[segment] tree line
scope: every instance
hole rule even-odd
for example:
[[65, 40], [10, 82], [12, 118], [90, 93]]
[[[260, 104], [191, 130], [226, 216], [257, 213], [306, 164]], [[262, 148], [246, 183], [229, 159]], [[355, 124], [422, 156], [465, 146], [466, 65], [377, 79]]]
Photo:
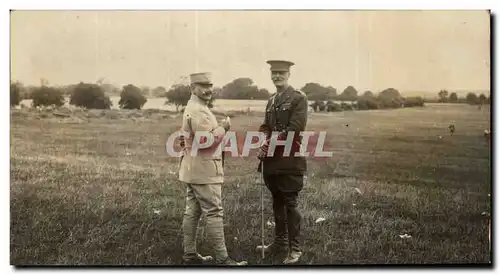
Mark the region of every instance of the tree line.
[[437, 99], [432, 101], [432, 102], [441, 103], [464, 103], [472, 105], [481, 105], [490, 104], [490, 95], [486, 96], [484, 93], [480, 93], [478, 96], [477, 93], [472, 92], [468, 92], [464, 97], [459, 97], [456, 92], [449, 93], [446, 89], [445, 89], [438, 91], [438, 97]]
[[[65, 98], [69, 97], [69, 104], [85, 108], [108, 109], [113, 105], [109, 96], [120, 96], [119, 107], [125, 109], [141, 109], [147, 101], [147, 97], [158, 97], [165, 98], [165, 104], [174, 105], [179, 112], [186, 105], [190, 97], [189, 84], [177, 83], [171, 86], [168, 90], [161, 85], [152, 89], [146, 86], [138, 86], [131, 84], [126, 85], [120, 88], [105, 82], [101, 79], [94, 83], [85, 83], [81, 82], [76, 84], [56, 86], [50, 84], [42, 78], [40, 86], [25, 86], [19, 82], [11, 82], [10, 89], [10, 96], [11, 106], [17, 106], [22, 99], [32, 99], [32, 106], [49, 105], [62, 106], [65, 102]], [[472, 92], [463, 98], [458, 97], [455, 92], [448, 95], [448, 91], [442, 89], [438, 94], [438, 99], [434, 101], [420, 97], [403, 97], [395, 88], [388, 88], [375, 94], [371, 91], [365, 91], [360, 95], [354, 86], [348, 86], [340, 93], [332, 86], [323, 86], [317, 83], [309, 82], [299, 89], [306, 94], [309, 101], [313, 101], [311, 108], [316, 111], [337, 111], [357, 109], [362, 110], [424, 106], [426, 102], [466, 103], [473, 104], [489, 104], [490, 98], [482, 94], [478, 96]], [[234, 80], [221, 87], [213, 87], [214, 96], [208, 107], [213, 107], [217, 99], [266, 100], [272, 95], [267, 89], [258, 87], [251, 78], [243, 77]]]
[[[64, 86], [51, 86], [46, 82], [42, 82], [40, 86], [31, 86], [25, 87], [21, 82], [11, 82], [10, 87], [10, 106], [18, 106], [22, 99], [32, 99], [31, 107], [48, 106], [54, 106], [58, 107], [63, 106], [66, 102], [66, 98], [69, 97], [69, 104], [78, 107], [90, 109], [110, 109], [113, 105], [109, 93], [106, 92], [106, 86], [98, 83], [85, 83], [81, 82], [77, 84]], [[129, 84], [124, 86], [119, 90], [120, 100], [118, 103], [120, 109], [141, 109], [148, 100], [144, 95], [142, 90], [134, 85]]]

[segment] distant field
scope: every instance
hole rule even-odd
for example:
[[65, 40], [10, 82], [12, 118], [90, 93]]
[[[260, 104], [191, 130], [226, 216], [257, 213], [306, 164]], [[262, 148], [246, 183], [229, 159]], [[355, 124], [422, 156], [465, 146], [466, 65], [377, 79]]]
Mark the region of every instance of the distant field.
[[[309, 159], [308, 181], [299, 198], [299, 207], [303, 215], [302, 229], [304, 253], [301, 264], [486, 263], [490, 261], [488, 234], [488, 217], [491, 207], [490, 147], [483, 137], [483, 130], [490, 128], [490, 109], [465, 105], [427, 104], [426, 108], [330, 113], [312, 113], [309, 117], [308, 130], [328, 130], [326, 150], [334, 152], [332, 159]], [[180, 117], [141, 121], [94, 118], [90, 122], [72, 124], [52, 119], [40, 119], [13, 115], [11, 122], [11, 264], [181, 264], [182, 238], [181, 226], [185, 189], [175, 178], [178, 160], [169, 158], [164, 151], [164, 140], [180, 126]], [[263, 264], [254, 249], [260, 242], [260, 189], [256, 157], [244, 158], [229, 158], [226, 162], [226, 180], [223, 190], [226, 240], [230, 255], [237, 259], [247, 259], [251, 265]], [[232, 119], [233, 129], [241, 132], [258, 129], [263, 117], [238, 116]], [[272, 221], [270, 194], [265, 192], [265, 219]], [[200, 252], [209, 253], [204, 243], [205, 232], [200, 230]], [[453, 137], [448, 134], [447, 127], [454, 120], [457, 130]], [[266, 243], [272, 240], [273, 229], [266, 227]], [[279, 259], [268, 259], [263, 263], [280, 263]], [[326, 218], [324, 222], [318, 224], [314, 221], [320, 217]], [[406, 233], [412, 238], [399, 238]]]
[[[266, 100], [230, 100], [218, 99], [214, 107], [214, 110], [221, 111], [231, 111], [245, 109], [249, 107], [252, 111], [255, 110], [260, 111], [258, 110], [264, 109], [267, 102]], [[166, 98], [148, 98], [148, 100], [144, 105], [143, 109], [155, 109], [175, 111], [175, 106], [171, 105], [165, 105]], [[120, 96], [112, 96], [110, 98], [113, 104], [112, 109], [119, 109]], [[32, 99], [31, 101], [26, 99], [21, 101], [21, 103], [27, 106], [31, 106]], [[69, 99], [66, 99], [66, 106], [68, 106]]]
[[[232, 111], [250, 108], [251, 111], [262, 111], [265, 107], [268, 100], [237, 100], [217, 99], [214, 106], [213, 110], [220, 111]], [[148, 100], [145, 104], [143, 109], [158, 109], [163, 110], [176, 111], [175, 106], [171, 105], [165, 105], [166, 98], [148, 98]], [[119, 109], [120, 96], [112, 96], [110, 98], [113, 104], [112, 109]], [[31, 106], [32, 99], [31, 101], [26, 99], [21, 101], [21, 103], [27, 106]], [[68, 106], [69, 99], [66, 99], [66, 106]], [[314, 101], [310, 101], [311, 105]]]

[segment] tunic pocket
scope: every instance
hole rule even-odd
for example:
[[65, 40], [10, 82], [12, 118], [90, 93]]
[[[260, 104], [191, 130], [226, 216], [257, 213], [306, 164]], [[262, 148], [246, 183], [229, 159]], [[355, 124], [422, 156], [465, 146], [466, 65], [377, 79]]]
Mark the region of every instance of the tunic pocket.
[[287, 125], [289, 121], [290, 116], [291, 104], [292, 103], [284, 103], [283, 105], [279, 107], [277, 114], [278, 118], [278, 121], [283, 125]]

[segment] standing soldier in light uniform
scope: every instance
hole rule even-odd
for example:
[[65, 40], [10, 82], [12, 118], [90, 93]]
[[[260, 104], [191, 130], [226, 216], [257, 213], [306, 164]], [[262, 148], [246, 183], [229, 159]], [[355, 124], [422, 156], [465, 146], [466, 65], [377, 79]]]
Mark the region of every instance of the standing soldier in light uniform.
[[[184, 111], [181, 130], [190, 135], [183, 138], [184, 142], [179, 171], [179, 180], [186, 184], [187, 189], [186, 206], [184, 214], [182, 227], [184, 236], [183, 243], [184, 252], [183, 259], [185, 264], [202, 264], [212, 260], [211, 256], [204, 257], [197, 253], [196, 242], [196, 234], [199, 220], [203, 211], [207, 214], [206, 231], [214, 253], [216, 264], [231, 265], [246, 265], [246, 261], [236, 262], [229, 258], [225, 244], [223, 224], [223, 211], [221, 193], [222, 184], [224, 179], [221, 151], [217, 149], [230, 127], [229, 120], [223, 120], [219, 125], [215, 117], [207, 105], [212, 96], [212, 82], [210, 73], [199, 73], [190, 75], [192, 95]], [[193, 146], [206, 142], [207, 138], [194, 141], [195, 133], [201, 131], [209, 134], [208, 140], [214, 140], [213, 145], [209, 148], [199, 149], [194, 157], [192, 153]]]
[[[300, 131], [305, 131], [308, 113], [308, 102], [307, 97], [303, 92], [296, 90], [287, 83], [290, 75], [290, 67], [295, 64], [288, 61], [272, 60], [267, 62], [271, 67], [271, 77], [277, 89], [276, 93], [268, 100], [264, 122], [259, 129], [268, 129], [267, 142], [260, 148], [259, 157], [264, 169], [264, 181], [272, 195], [275, 225], [275, 237], [274, 242], [263, 247], [257, 245], [257, 251], [269, 253], [289, 252], [283, 264], [292, 264], [298, 262], [302, 254], [300, 242], [300, 233], [301, 215], [297, 208], [297, 198], [304, 185], [304, 179], [307, 169], [306, 157], [293, 156], [300, 151], [301, 143]], [[273, 156], [267, 156], [271, 131], [280, 133], [277, 140], [286, 140], [288, 132], [292, 131], [294, 135], [290, 156], [283, 156], [284, 146], [276, 146]], [[259, 165], [259, 172], [263, 168]]]

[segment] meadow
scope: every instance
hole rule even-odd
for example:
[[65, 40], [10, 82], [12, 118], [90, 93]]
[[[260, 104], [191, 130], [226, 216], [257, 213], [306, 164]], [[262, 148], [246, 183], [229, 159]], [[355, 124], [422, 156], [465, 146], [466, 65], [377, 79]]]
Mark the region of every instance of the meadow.
[[[490, 106], [479, 110], [473, 106], [458, 104], [426, 104], [425, 108], [327, 113], [310, 113], [307, 127], [309, 131], [327, 130], [326, 151], [333, 151], [333, 158], [308, 159], [308, 180], [299, 197], [299, 208], [303, 216], [302, 231], [303, 256], [300, 264], [322, 265], [327, 264], [426, 264], [487, 263], [491, 260], [488, 228], [491, 209], [491, 149], [483, 134], [484, 129], [490, 129]], [[152, 119], [117, 119], [96, 116], [77, 121], [56, 117], [39, 117], [22, 110], [11, 110], [11, 169], [10, 198], [11, 228], [10, 263], [14, 265], [48, 264], [53, 265], [181, 265], [182, 249], [181, 225], [184, 206], [185, 187], [176, 178], [178, 159], [166, 156], [165, 139], [180, 127], [180, 116], [168, 115]], [[227, 247], [230, 255], [235, 259], [248, 261], [250, 265], [280, 264], [280, 258], [267, 258], [262, 261], [255, 249], [261, 238], [260, 194], [261, 190], [257, 157], [227, 157], [225, 164], [225, 182], [223, 188], [224, 221]], [[262, 121], [262, 114], [253, 113], [232, 118], [232, 129], [242, 134], [248, 130], [256, 130]], [[272, 222], [272, 210], [269, 191], [265, 190], [265, 220]], [[199, 248], [202, 253], [210, 253], [206, 246], [204, 229], [199, 230]], [[266, 243], [272, 241], [273, 225], [266, 225]], [[447, 128], [453, 120], [457, 130], [452, 137]], [[317, 218], [325, 218], [322, 222], [316, 223]]]

